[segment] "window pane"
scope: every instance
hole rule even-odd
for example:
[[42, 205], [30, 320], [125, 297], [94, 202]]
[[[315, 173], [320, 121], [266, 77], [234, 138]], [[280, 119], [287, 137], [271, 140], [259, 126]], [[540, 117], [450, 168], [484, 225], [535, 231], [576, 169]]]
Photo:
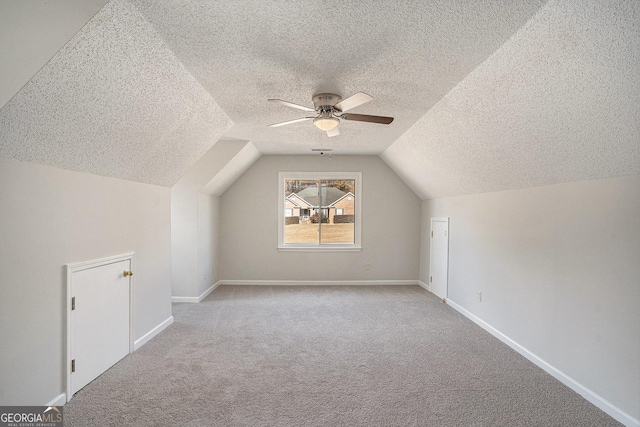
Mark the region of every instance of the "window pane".
[[360, 196], [361, 180], [361, 173], [357, 172], [336, 173], [332, 172], [312, 173], [279, 173], [280, 185], [279, 229], [278, 248], [285, 250], [306, 250], [316, 248], [320, 250], [360, 250], [361, 236], [359, 214], [360, 201], [355, 198]]
[[319, 190], [320, 202], [319, 216], [320, 228], [320, 244], [343, 243], [354, 244], [355, 216], [355, 180], [351, 179], [347, 179], [341, 180], [335, 179], [333, 180], [322, 180]]
[[319, 244], [317, 213], [318, 207], [318, 182], [315, 180], [284, 180], [284, 190], [285, 198], [284, 203], [285, 213], [288, 209], [292, 209], [292, 216], [283, 218], [284, 224], [284, 244]]

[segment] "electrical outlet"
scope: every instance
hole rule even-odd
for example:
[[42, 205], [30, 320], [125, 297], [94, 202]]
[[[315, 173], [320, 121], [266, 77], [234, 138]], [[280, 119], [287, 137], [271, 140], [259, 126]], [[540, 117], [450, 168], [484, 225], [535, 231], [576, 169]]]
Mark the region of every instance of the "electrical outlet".
[[371, 270], [371, 263], [367, 262], [365, 265], [365, 270]]
[[480, 292], [482, 291], [478, 292], [478, 301], [481, 302], [482, 302], [482, 292]]

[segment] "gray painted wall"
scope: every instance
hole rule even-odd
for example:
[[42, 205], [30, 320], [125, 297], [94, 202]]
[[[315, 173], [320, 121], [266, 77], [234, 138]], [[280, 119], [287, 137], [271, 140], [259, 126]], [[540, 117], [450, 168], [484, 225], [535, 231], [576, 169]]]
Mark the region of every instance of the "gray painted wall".
[[[420, 200], [378, 156], [336, 156], [332, 158], [317, 156], [261, 156], [221, 197], [221, 240], [220, 263], [223, 280], [299, 280], [322, 281], [378, 280], [416, 280], [419, 272], [419, 250]], [[281, 252], [277, 251], [278, 235], [278, 172], [320, 171], [362, 172], [362, 248], [361, 252]], [[365, 271], [366, 262], [371, 262], [371, 271]]]
[[0, 319], [0, 405], [45, 405], [65, 391], [64, 381], [66, 289], [65, 264], [95, 259], [135, 251], [134, 294], [134, 339], [139, 339], [171, 316], [170, 251], [170, 189], [59, 169], [53, 167], [0, 159]]
[[[450, 272], [448, 294], [450, 299], [576, 381], [635, 418], [640, 418], [640, 239], [640, 176], [580, 182], [500, 192], [422, 201], [422, 251], [421, 280], [427, 284], [429, 271], [429, 217], [450, 217]], [[477, 300], [478, 291], [483, 291], [482, 303]]]

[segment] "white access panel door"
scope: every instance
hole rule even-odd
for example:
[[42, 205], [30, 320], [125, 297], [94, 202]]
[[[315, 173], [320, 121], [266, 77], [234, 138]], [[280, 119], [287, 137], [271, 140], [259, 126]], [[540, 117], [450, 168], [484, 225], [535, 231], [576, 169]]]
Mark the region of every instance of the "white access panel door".
[[431, 218], [431, 225], [430, 262], [430, 280], [429, 287], [430, 291], [441, 299], [446, 300], [447, 296], [448, 278], [448, 248], [449, 218]]
[[131, 279], [132, 259], [124, 259], [100, 265], [68, 272], [70, 307], [68, 311], [69, 316], [68, 327], [68, 348], [69, 356], [67, 401], [78, 391], [124, 357], [130, 353], [131, 323], [130, 301], [131, 295]]

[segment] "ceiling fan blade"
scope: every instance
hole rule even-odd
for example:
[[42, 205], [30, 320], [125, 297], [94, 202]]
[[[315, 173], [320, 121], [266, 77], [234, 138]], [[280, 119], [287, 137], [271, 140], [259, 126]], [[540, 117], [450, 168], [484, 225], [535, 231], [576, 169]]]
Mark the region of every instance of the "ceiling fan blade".
[[332, 137], [337, 136], [340, 134], [338, 127], [335, 128], [331, 130], [327, 131], [326, 132], [328, 137]]
[[306, 118], [301, 118], [287, 121], [274, 124], [268, 125], [268, 127], [278, 127], [291, 124], [300, 122], [316, 118], [314, 117], [304, 117]]
[[300, 105], [286, 101], [278, 99], [268, 99], [268, 101], [272, 102], [276, 102], [287, 106], [293, 108], [299, 109], [305, 111], [311, 112], [315, 112], [316, 111], [312, 108]]
[[373, 100], [373, 97], [363, 92], [359, 92], [343, 100], [333, 107], [343, 112], [351, 109]]
[[359, 121], [373, 123], [384, 124], [388, 124], [392, 123], [394, 119], [393, 117], [375, 116], [371, 115], [353, 114], [344, 114], [339, 117], [346, 120]]

